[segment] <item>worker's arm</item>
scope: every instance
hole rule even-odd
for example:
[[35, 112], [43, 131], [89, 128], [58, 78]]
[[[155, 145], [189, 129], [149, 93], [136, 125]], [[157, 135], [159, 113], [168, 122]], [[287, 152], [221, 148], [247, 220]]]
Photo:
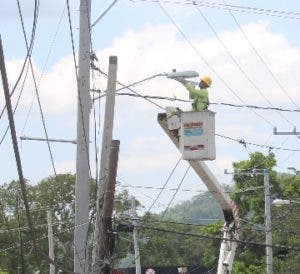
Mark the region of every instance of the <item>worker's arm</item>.
[[186, 88], [189, 92], [189, 98], [192, 99], [193, 99], [198, 96], [198, 91], [195, 87], [195, 84], [192, 82], [187, 82], [184, 84]]

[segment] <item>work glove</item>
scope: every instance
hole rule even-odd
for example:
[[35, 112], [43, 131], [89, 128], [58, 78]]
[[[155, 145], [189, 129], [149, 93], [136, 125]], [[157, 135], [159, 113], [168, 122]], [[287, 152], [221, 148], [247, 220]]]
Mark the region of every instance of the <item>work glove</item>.
[[176, 80], [181, 83], [184, 84], [188, 83], [187, 82], [184, 77], [177, 77], [173, 79]]

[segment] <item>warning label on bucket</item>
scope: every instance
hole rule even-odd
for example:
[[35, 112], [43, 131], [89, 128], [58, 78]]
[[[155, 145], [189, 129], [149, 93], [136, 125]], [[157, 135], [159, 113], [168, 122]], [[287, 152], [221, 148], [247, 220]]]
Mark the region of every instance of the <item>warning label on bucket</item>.
[[183, 126], [183, 132], [185, 136], [201, 136], [203, 133], [203, 123], [201, 122], [190, 122], [188, 123], [184, 123]]
[[189, 151], [204, 150], [204, 145], [198, 145], [190, 146], [186, 145], [185, 147], [184, 145], [184, 150]]

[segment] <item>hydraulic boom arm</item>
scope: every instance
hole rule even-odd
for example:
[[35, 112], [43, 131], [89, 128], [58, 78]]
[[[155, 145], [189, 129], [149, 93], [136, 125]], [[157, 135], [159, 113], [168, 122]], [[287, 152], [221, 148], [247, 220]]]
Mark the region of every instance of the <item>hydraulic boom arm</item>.
[[[190, 165], [205, 184], [214, 197], [220, 205], [223, 211], [225, 222], [223, 229], [223, 238], [220, 249], [219, 259], [218, 266], [218, 270], [217, 274], [226, 274], [231, 273], [235, 252], [237, 245], [235, 239], [238, 239], [238, 231], [239, 227], [238, 214], [238, 209], [234, 202], [225, 191], [216, 178], [207, 166], [203, 161], [189, 160], [188, 161]], [[178, 131], [168, 129], [167, 117], [165, 113], [158, 114], [158, 122], [166, 133], [170, 138], [173, 142], [178, 149], [179, 147], [179, 142]]]

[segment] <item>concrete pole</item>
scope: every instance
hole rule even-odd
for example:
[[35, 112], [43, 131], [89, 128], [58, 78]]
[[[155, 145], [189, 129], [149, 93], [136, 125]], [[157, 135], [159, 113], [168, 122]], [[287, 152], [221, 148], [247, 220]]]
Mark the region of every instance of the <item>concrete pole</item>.
[[139, 224], [137, 219], [136, 208], [135, 199], [132, 195], [131, 202], [132, 209], [131, 207], [132, 221], [134, 227], [133, 230], [134, 249], [135, 253], [135, 260], [136, 274], [141, 274], [140, 254], [139, 247], [139, 239], [138, 226]]
[[80, 13], [79, 56], [78, 85], [78, 98], [77, 121], [77, 146], [76, 173], [75, 196], [75, 218], [74, 241], [74, 272], [79, 273], [88, 273], [87, 242], [87, 237], [89, 217], [89, 118], [91, 106], [90, 89], [90, 18], [91, 0], [80, 0]]
[[[48, 233], [48, 238], [49, 254], [49, 258], [53, 260], [54, 260], [54, 251], [53, 236], [52, 219], [51, 211], [49, 210], [47, 211], [47, 215]], [[50, 262], [50, 267], [49, 274], [55, 274], [55, 266], [51, 263]]]
[[115, 94], [117, 78], [117, 56], [110, 56], [109, 60], [108, 79], [106, 94], [106, 99], [105, 112], [103, 133], [102, 142], [101, 160], [100, 169], [100, 179], [98, 183], [97, 193], [96, 208], [96, 216], [94, 232], [94, 244], [92, 255], [92, 273], [98, 274], [101, 263], [101, 258], [99, 240], [101, 236], [100, 233], [100, 228], [102, 227], [103, 205], [104, 194], [106, 190], [108, 175], [110, 146], [111, 146], [113, 131], [114, 114], [115, 98]]
[[264, 171], [264, 180], [265, 200], [265, 215], [266, 245], [266, 273], [269, 274], [273, 274], [273, 257], [272, 244], [271, 217], [270, 196], [269, 176], [269, 172], [266, 168]]

